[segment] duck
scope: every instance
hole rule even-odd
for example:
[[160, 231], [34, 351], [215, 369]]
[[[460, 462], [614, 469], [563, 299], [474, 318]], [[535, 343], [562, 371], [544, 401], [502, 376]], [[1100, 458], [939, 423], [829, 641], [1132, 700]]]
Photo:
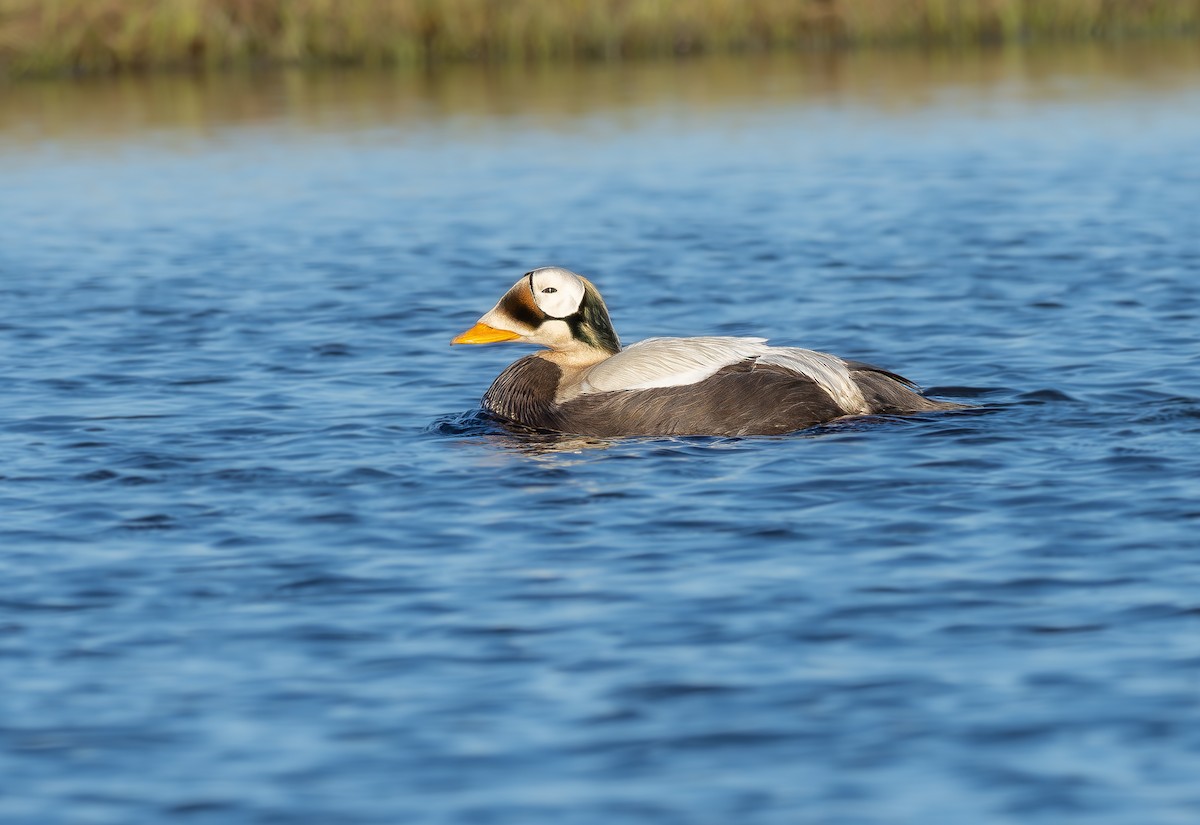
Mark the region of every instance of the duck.
[[765, 337], [651, 337], [623, 348], [598, 289], [585, 277], [562, 267], [548, 266], [527, 271], [472, 327], [452, 339], [451, 344], [527, 343], [543, 347], [504, 368], [482, 398], [482, 409], [500, 422], [522, 428], [588, 437], [783, 435], [847, 417], [884, 414], [903, 415], [958, 409], [963, 405], [924, 397], [915, 383], [895, 373], [863, 362], [802, 348], [769, 346]]

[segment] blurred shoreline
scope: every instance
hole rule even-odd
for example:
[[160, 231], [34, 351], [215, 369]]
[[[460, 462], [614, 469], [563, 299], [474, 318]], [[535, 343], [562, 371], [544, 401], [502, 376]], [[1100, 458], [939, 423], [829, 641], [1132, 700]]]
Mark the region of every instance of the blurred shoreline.
[[337, 4], [322, 0], [63, 0], [0, 0], [0, 78], [93, 75], [170, 70], [199, 70], [267, 66], [425, 66], [444, 63], [544, 63], [558, 61], [614, 61], [628, 58], [776, 52], [825, 52], [876, 47], [947, 48], [966, 49], [1001, 45], [1093, 41], [1116, 42], [1151, 38], [1200, 39], [1200, 3], [1183, 0], [910, 0], [690, 0], [674, 3], [663, 0], [508, 0], [502, 3], [467, 0], [359, 0]]
[[803, 105], [837, 109], [853, 108], [900, 118], [936, 107], [970, 105], [980, 114], [1001, 117], [1009, 105], [1054, 108], [1062, 103], [1180, 95], [1181, 112], [1195, 110], [1189, 101], [1200, 86], [1200, 49], [1185, 41], [1135, 40], [1120, 44], [1085, 43], [950, 51], [864, 50], [824, 53], [775, 53], [751, 56], [711, 55], [689, 60], [651, 59], [608, 64], [589, 62], [558, 64], [446, 64], [424, 71], [359, 68], [309, 69], [292, 67], [266, 71], [197, 74], [176, 72], [95, 76], [68, 83], [34, 81], [10, 84], [0, 96], [0, 158], [25, 158], [37, 146], [52, 145], [59, 152], [122, 144], [131, 134], [152, 135], [165, 145], [179, 145], [233, 130], [276, 129], [275, 136], [342, 134], [352, 123], [365, 141], [370, 136], [396, 143], [416, 139], [423, 123], [456, 123], [462, 140], [493, 140], [504, 122], [534, 119], [548, 130], [594, 129], [594, 117], [625, 119], [648, 115], [682, 122], [732, 116], [736, 111]]

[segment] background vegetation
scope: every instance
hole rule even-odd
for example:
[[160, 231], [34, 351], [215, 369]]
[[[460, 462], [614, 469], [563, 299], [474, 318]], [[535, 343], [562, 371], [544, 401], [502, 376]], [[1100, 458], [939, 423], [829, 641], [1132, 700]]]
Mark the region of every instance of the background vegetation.
[[823, 49], [883, 44], [962, 45], [1018, 41], [1200, 34], [1200, 0], [602, 0], [0, 0], [0, 75], [78, 73], [268, 63], [419, 64], [435, 61], [589, 59], [779, 49]]

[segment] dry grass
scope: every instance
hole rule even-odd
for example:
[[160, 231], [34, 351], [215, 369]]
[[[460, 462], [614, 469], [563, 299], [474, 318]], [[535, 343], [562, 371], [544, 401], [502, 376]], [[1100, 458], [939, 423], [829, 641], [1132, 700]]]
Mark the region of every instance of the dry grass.
[[963, 45], [1031, 40], [1106, 38], [1154, 35], [1197, 35], [1200, 31], [1200, 0], [225, 0], [223, 0], [0, 0], [0, 75], [137, 70], [165, 67], [209, 67], [263, 63], [419, 64], [434, 61], [491, 60], [611, 59], [632, 56], [791, 49], [819, 49], [882, 44]]

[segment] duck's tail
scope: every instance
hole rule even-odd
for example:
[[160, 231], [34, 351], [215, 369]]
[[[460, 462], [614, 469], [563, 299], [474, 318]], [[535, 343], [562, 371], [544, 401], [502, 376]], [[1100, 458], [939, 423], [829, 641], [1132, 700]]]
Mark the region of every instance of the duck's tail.
[[915, 383], [897, 374], [862, 362], [848, 361], [851, 377], [860, 389], [870, 409], [870, 414], [908, 414], [924, 412], [945, 411], [968, 409], [970, 405], [928, 398], [921, 394]]

